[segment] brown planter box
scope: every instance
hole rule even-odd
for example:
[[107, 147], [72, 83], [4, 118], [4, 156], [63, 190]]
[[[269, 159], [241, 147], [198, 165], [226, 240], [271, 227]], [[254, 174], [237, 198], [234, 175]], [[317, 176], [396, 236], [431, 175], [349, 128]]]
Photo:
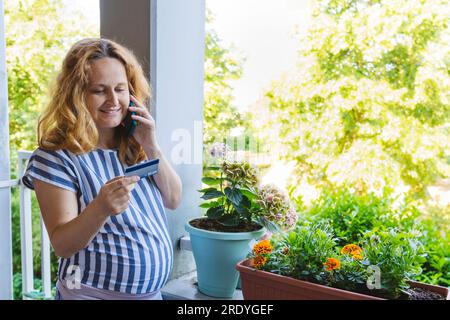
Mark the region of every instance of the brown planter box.
[[[238, 263], [236, 267], [240, 274], [242, 291], [245, 300], [386, 300], [381, 298], [330, 287], [288, 277], [283, 276], [260, 270], [254, 269], [251, 265], [251, 258]], [[411, 286], [422, 288], [438, 293], [445, 296], [448, 301], [450, 298], [449, 288], [447, 288], [411, 281]]]

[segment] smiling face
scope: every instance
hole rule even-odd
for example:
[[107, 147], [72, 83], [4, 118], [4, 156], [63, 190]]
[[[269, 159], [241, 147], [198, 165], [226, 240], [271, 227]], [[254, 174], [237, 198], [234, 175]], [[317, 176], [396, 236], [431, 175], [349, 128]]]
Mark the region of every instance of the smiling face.
[[129, 94], [128, 82], [125, 68], [119, 60], [112, 58], [101, 58], [92, 62], [86, 99], [88, 109], [98, 129], [100, 138], [103, 135], [111, 136], [114, 132], [116, 127], [120, 125], [127, 111], [130, 99]]

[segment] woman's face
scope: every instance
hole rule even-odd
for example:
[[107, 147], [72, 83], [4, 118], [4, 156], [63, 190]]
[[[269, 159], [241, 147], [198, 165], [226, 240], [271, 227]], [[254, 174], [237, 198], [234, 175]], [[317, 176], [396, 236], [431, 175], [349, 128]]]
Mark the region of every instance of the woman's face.
[[112, 58], [101, 58], [92, 62], [87, 95], [87, 105], [90, 113], [97, 126], [98, 129], [109, 129], [119, 126], [126, 114], [130, 99], [129, 94], [128, 82], [125, 68], [119, 60]]

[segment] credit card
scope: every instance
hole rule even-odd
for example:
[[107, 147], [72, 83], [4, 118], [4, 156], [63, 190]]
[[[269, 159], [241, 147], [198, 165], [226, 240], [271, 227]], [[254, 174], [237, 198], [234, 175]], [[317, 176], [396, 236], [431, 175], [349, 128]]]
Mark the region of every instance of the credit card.
[[143, 178], [156, 174], [158, 171], [159, 159], [151, 159], [153, 160], [148, 160], [144, 162], [125, 168], [125, 172], [124, 174], [126, 177], [131, 176], [140, 176], [138, 177]]

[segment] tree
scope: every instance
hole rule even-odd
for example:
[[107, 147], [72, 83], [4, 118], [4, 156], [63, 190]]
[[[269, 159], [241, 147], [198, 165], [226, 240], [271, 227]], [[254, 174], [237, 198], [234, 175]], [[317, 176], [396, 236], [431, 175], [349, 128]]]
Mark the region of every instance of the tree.
[[281, 149], [281, 159], [297, 161], [293, 184], [298, 184], [303, 181], [318, 187], [349, 184], [361, 191], [379, 191], [386, 187], [407, 190], [409, 194], [419, 198], [426, 197], [426, 187], [441, 177], [449, 177], [449, 120], [450, 116], [449, 97], [450, 88], [448, 39], [449, 35], [448, 22], [449, 14], [447, 1], [438, 0], [316, 0], [310, 27], [305, 36], [299, 39], [299, 67], [290, 77], [274, 82], [270, 90], [265, 93], [265, 104], [268, 111], [262, 126], [262, 133], [270, 144]]
[[205, 57], [204, 96], [205, 100], [204, 105], [204, 135], [203, 140], [206, 145], [215, 141], [221, 141], [229, 136], [231, 129], [240, 126], [245, 126], [245, 122], [238, 110], [232, 104], [232, 89], [228, 81], [239, 79], [242, 73], [242, 64], [243, 60], [233, 56], [231, 48], [227, 48], [223, 46], [217, 34], [211, 27], [211, 23], [213, 20], [212, 13], [208, 10], [206, 20]]

